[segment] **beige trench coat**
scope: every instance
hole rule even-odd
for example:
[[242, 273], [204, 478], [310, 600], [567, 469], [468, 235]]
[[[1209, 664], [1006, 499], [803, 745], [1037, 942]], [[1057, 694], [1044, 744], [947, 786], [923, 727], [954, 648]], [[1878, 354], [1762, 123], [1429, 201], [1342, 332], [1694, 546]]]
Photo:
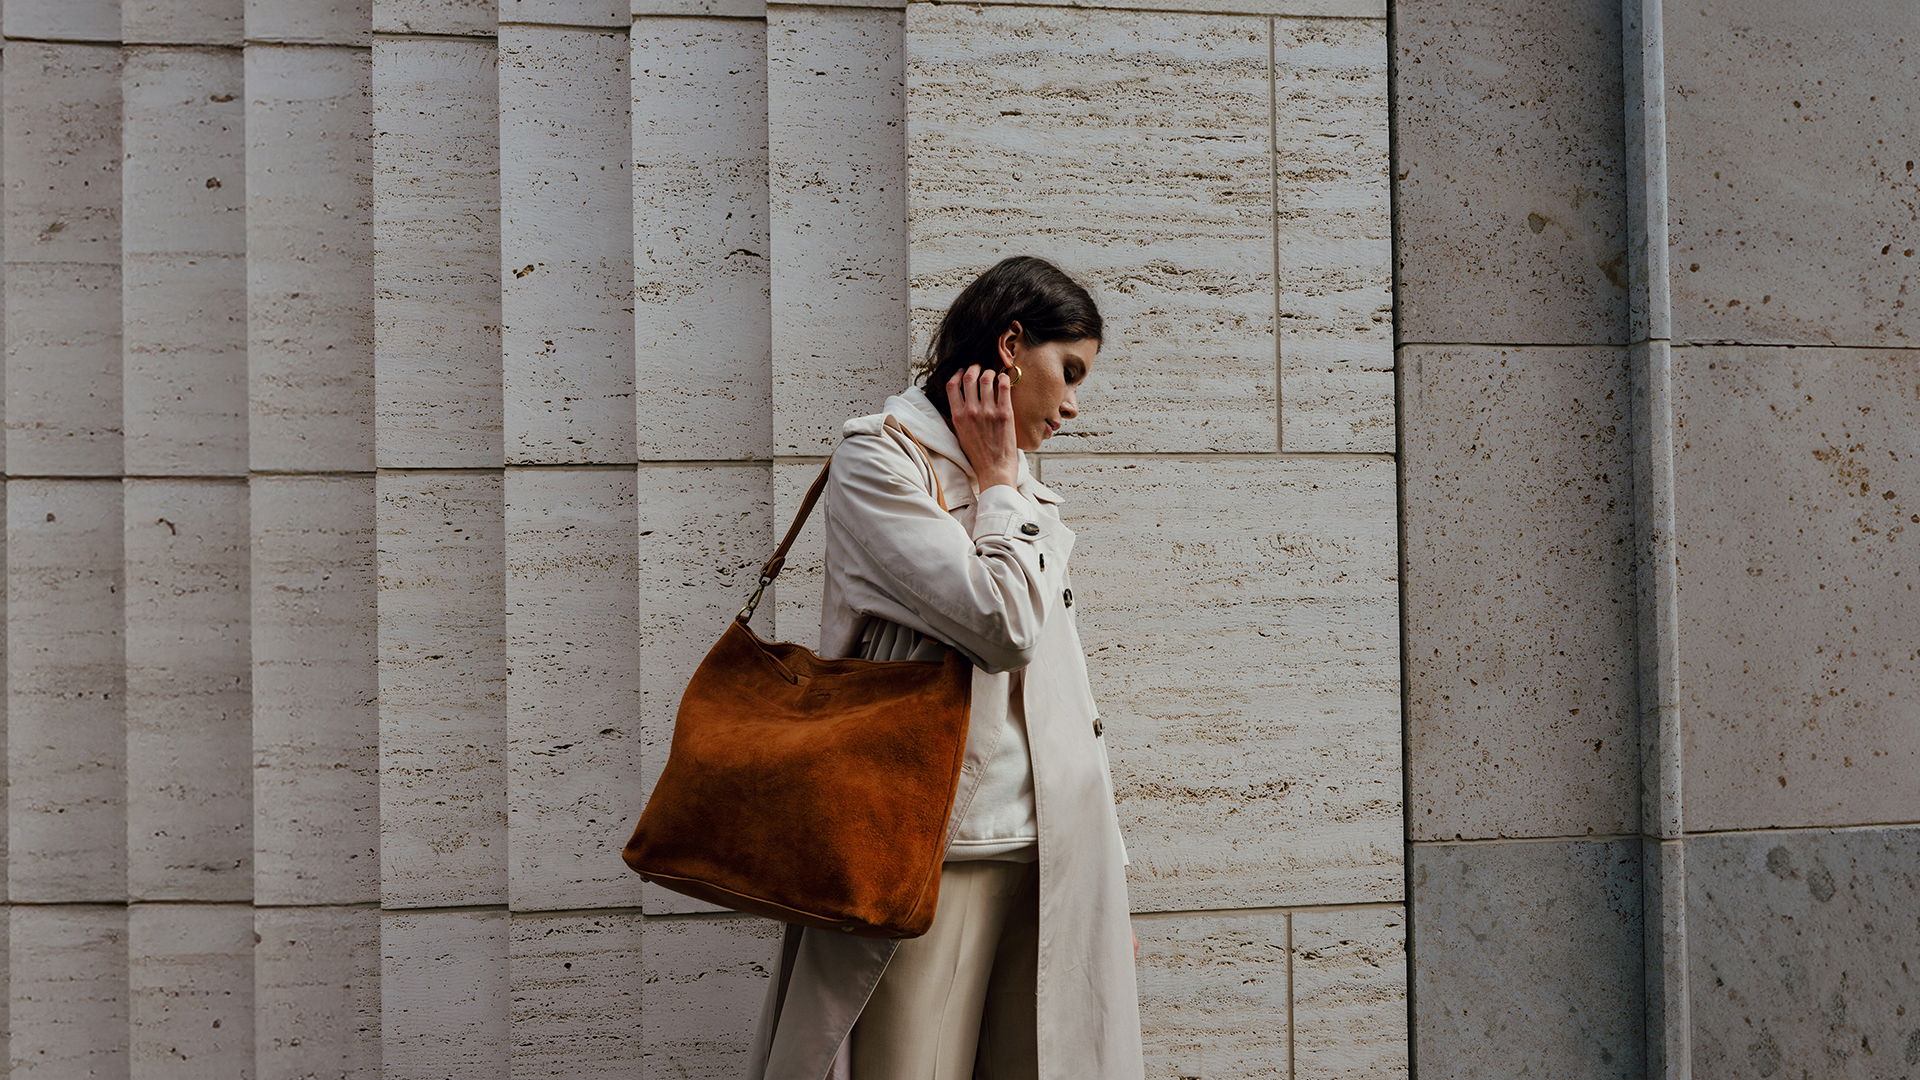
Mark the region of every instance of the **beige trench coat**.
[[[1056, 512], [1061, 497], [1033, 479], [1022, 453], [1017, 490], [998, 485], [978, 494], [965, 453], [921, 389], [914, 387], [887, 400], [883, 412], [846, 421], [824, 493], [826, 574], [818, 651], [823, 655], [894, 659], [935, 659], [949, 642], [975, 661], [969, 739], [947, 838], [956, 832], [993, 747], [979, 743], [1005, 729], [1012, 670], [1022, 668], [1038, 830], [1039, 916], [1037, 993], [1041, 1080], [1142, 1080], [1144, 1071], [1125, 861], [1106, 752], [1071, 603], [1068, 561], [1075, 538]], [[848, 1033], [900, 942], [787, 924], [774, 958], [745, 1080], [848, 1080]], [[986, 1080], [1017, 1074], [1007, 1062], [980, 1060], [975, 1075]], [[930, 459], [884, 421], [889, 412], [935, 453]], [[935, 502], [928, 460], [939, 478], [948, 511]]]

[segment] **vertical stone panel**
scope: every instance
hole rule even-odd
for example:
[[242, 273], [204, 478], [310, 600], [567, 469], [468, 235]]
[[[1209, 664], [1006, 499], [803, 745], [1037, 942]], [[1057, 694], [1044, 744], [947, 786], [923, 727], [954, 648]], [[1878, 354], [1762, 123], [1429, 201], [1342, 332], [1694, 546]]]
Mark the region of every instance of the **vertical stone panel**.
[[1133, 926], [1141, 946], [1136, 960], [1148, 1077], [1190, 1080], [1233, 1077], [1237, 1080], [1289, 1080], [1289, 990], [1286, 913], [1260, 912], [1167, 916], [1135, 919]]
[[682, 1076], [699, 1080], [730, 1080], [743, 1074], [768, 984], [767, 963], [776, 950], [785, 925], [767, 918], [738, 917], [648, 918], [643, 935], [645, 977], [641, 982], [643, 1039], [650, 1054], [648, 1076]]
[[1393, 1080], [1411, 1077], [1408, 1047], [1406, 913], [1401, 904], [1384, 907], [1304, 911], [1292, 915], [1293, 1075], [1298, 1080]]
[[1386, 25], [1383, 19], [1274, 18], [1274, 216], [1280, 368], [1281, 448], [1286, 450], [1391, 452], [1395, 446], [1392, 265], [1388, 142]]
[[156, 47], [129, 49], [121, 72], [125, 109], [123, 199], [130, 212], [124, 225], [124, 408], [127, 471], [145, 474], [240, 474], [247, 468], [247, 306], [242, 59], [237, 49]]
[[118, 0], [120, 11], [120, 33], [126, 43], [150, 42], [172, 44], [187, 42], [231, 46], [240, 46], [245, 18], [246, 0]]
[[52, 1080], [70, 1077], [128, 1077], [129, 1026], [128, 907], [119, 903], [105, 905], [86, 904], [12, 905], [8, 907], [9, 966], [7, 978], [11, 1077], [15, 1080]]
[[635, 478], [631, 469], [538, 468], [509, 469], [505, 486], [509, 898], [514, 911], [631, 904], [635, 876], [619, 858], [629, 789], [641, 781], [636, 739], [641, 709]]
[[[332, 0], [326, 3], [313, 3], [309, 0], [245, 0], [248, 51], [272, 52], [263, 43], [348, 44], [360, 46], [361, 59], [365, 58], [365, 47], [371, 40], [371, 0]], [[250, 116], [258, 105], [250, 105]]]
[[257, 907], [254, 912], [254, 1070], [258, 1080], [311, 1080], [318, 1076], [348, 1080], [381, 1080], [380, 911], [366, 906], [296, 906], [292, 907]]
[[[680, 699], [698, 665], [754, 590], [758, 570], [773, 548], [772, 482], [766, 466], [646, 466], [638, 470], [639, 684], [641, 688], [639, 726], [622, 730], [621, 765], [608, 773], [618, 780], [616, 810], [624, 809], [624, 821], [608, 833], [616, 859], [665, 764]], [[639, 879], [629, 871], [627, 895], [643, 899], [647, 913], [724, 910], [717, 906]], [[752, 620], [757, 632], [771, 640], [772, 593], [770, 589]]]
[[495, 467], [502, 463], [498, 83], [495, 44], [490, 40], [462, 41], [443, 38], [397, 38], [374, 43], [373, 140], [376, 362], [374, 411], [379, 464], [386, 467]]
[[13, 480], [8, 484], [7, 567], [8, 764], [9, 899], [16, 902], [124, 902], [127, 897], [126, 732], [123, 621], [124, 576], [121, 483], [114, 480]]
[[[707, 19], [640, 17], [631, 23], [633, 280], [632, 285], [638, 454], [642, 460], [765, 458], [772, 453], [769, 192], [768, 38], [765, 19]], [[792, 227], [813, 226], [815, 219], [802, 219]]]
[[508, 461], [533, 463], [634, 461], [634, 297], [631, 172], [622, 166], [631, 147], [626, 34], [543, 26], [502, 28], [500, 61], [501, 327], [504, 445]]
[[[474, 471], [419, 472], [382, 472], [376, 482], [379, 583], [380, 820], [381, 898], [384, 907], [503, 904], [507, 901], [508, 801], [502, 480], [498, 473]], [[443, 924], [428, 920], [403, 925], [420, 934]]]
[[[6, 266], [0, 287], [6, 308], [6, 467], [14, 474], [119, 475], [121, 468], [121, 135], [120, 50], [113, 46], [14, 40], [8, 44], [0, 106], [4, 111], [4, 217]], [[20, 28], [10, 16], [6, 32], [16, 35], [39, 21], [24, 17]], [[61, 20], [48, 20], [48, 31], [83, 29]]]
[[489, 37], [497, 32], [501, 0], [373, 0], [372, 23], [374, 31], [383, 34], [401, 35], [406, 34]]
[[662, 1055], [646, 1038], [646, 1014], [641, 1004], [647, 977], [643, 961], [643, 919], [637, 911], [514, 913], [511, 920], [511, 979], [512, 1075], [516, 1077], [621, 1078], [674, 1074], [650, 1068]]
[[1063, 496], [1060, 513], [1077, 535], [1073, 559], [1075, 607], [1108, 742], [1137, 911], [1402, 899], [1403, 842], [1393, 463], [1380, 458], [1274, 456], [1215, 460], [1075, 457], [1047, 461], [1047, 483]]
[[1046, 258], [1089, 287], [1108, 324], [1107, 337], [1080, 396], [1082, 416], [1056, 437], [1077, 449], [1167, 451], [1270, 451], [1277, 447], [1267, 19], [1256, 17], [1073, 8], [912, 3], [908, 5], [908, 220], [912, 243], [913, 360], [920, 359], [944, 310], [967, 282], [1005, 256], [1032, 254]]
[[369, 470], [373, 464], [373, 381], [374, 295], [371, 148], [371, 63], [366, 48], [292, 47], [255, 43], [245, 49], [247, 200], [246, 208], [248, 417], [251, 466], [263, 470]]
[[248, 491], [243, 481], [185, 479], [125, 480], [125, 612], [128, 895], [136, 899], [243, 900], [251, 898], [253, 764], [250, 701]]
[[251, 605], [254, 897], [261, 905], [370, 903], [379, 897], [379, 720], [375, 612], [377, 599], [374, 484], [372, 476], [296, 477], [256, 475], [251, 482]]
[[778, 5], [769, 8], [766, 31], [772, 330], [772, 438], [775, 455], [821, 454], [837, 442], [839, 423], [849, 416], [867, 413], [905, 384], [907, 331], [906, 124], [903, 89], [904, 17], [899, 9]]
[[134, 903], [128, 909], [128, 1017], [130, 1032], [130, 1075], [138, 1080], [203, 1080], [210, 1077], [254, 1080], [254, 1018], [253, 908], [246, 904]]
[[505, 1080], [514, 1074], [510, 1004], [509, 915], [503, 908], [420, 912], [385, 911], [381, 916], [380, 955], [382, 1080]]
[[9, 37], [67, 40], [117, 41], [121, 28], [120, 0], [10, 0], [6, 5], [5, 32]]

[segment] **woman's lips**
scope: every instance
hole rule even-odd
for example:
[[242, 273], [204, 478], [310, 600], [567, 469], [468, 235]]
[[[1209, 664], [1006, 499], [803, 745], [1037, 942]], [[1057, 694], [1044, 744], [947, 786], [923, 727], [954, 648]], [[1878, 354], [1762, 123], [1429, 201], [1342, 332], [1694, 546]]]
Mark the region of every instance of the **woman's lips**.
[[1048, 426], [1049, 435], [1058, 431], [1060, 426], [1056, 421], [1049, 419], [1046, 422]]

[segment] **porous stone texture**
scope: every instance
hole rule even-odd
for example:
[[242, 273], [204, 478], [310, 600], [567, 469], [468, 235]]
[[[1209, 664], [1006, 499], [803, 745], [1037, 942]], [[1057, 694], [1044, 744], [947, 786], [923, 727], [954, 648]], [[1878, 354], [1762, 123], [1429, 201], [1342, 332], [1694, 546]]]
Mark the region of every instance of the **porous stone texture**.
[[506, 1080], [513, 1075], [512, 968], [510, 961], [511, 916], [500, 907], [461, 907], [419, 912], [386, 910], [381, 913], [380, 950], [382, 1080], [458, 1077], [462, 1080]]
[[136, 899], [249, 901], [252, 897], [252, 745], [249, 672], [249, 497], [245, 482], [226, 479], [130, 479], [124, 482], [124, 602], [128, 895]]
[[771, 271], [772, 439], [775, 455], [825, 453], [838, 439], [838, 425], [848, 416], [871, 412], [886, 395], [899, 391], [906, 377], [907, 182], [903, 14], [897, 10], [776, 5], [766, 15], [767, 172]]
[[923, 357], [942, 313], [968, 281], [1004, 256], [1040, 254], [1089, 287], [1109, 329], [1080, 396], [1083, 412], [1055, 437], [1077, 450], [1166, 451], [1272, 451], [1278, 445], [1270, 147], [1271, 46], [1266, 19], [1162, 12], [916, 3], [908, 5], [907, 154], [914, 360]]
[[246, 217], [248, 422], [251, 467], [257, 470], [370, 470], [374, 446], [374, 311], [371, 59], [367, 48], [250, 45], [245, 50]]
[[502, 477], [494, 471], [382, 471], [377, 480], [380, 772], [381, 901], [385, 907], [505, 904], [508, 891], [507, 663], [504, 630], [504, 517]]
[[310, 1080], [317, 1075], [354, 1080], [381, 1080], [381, 1046], [380, 911], [372, 906], [316, 906], [256, 907], [254, 915], [254, 1069], [257, 1080]]
[[1915, 897], [1920, 894], [1920, 826], [1853, 828], [1697, 835], [1685, 840], [1688, 963], [1691, 970], [1692, 1065], [1695, 1076], [1905, 1077], [1920, 1071], [1920, 963], [1920, 921], [1915, 918]]
[[1911, 45], [1920, 33], [1920, 10], [1902, 0], [1865, 0], [1837, 13], [1787, 0], [1707, 0], [1662, 8], [1672, 339], [1677, 343], [1789, 344], [1910, 347], [1920, 344], [1920, 314], [1907, 299], [1920, 280], [1920, 256], [1913, 230], [1920, 204], [1911, 133], [1920, 122], [1920, 68]]
[[634, 911], [597, 911], [583, 904], [583, 910], [513, 914], [510, 924], [510, 1027], [512, 1038], [511, 1076], [578, 1077], [582, 1080], [659, 1075], [660, 1048], [648, 1040], [643, 996], [647, 980], [642, 945], [655, 928]]
[[1398, 336], [1402, 342], [1529, 344], [1625, 344], [1628, 339], [1628, 277], [1620, 2], [1608, 0], [1540, 5], [1529, 0], [1395, 0], [1395, 185]]
[[203, 1080], [208, 1077], [251, 1077], [254, 1058], [254, 908], [248, 903], [183, 904], [147, 902], [128, 906], [127, 927], [130, 1075], [167, 1080]]
[[1418, 645], [1408, 653], [1409, 832], [1415, 840], [1632, 832], [1638, 825], [1637, 689], [1634, 672], [1632, 449], [1625, 350], [1610, 346], [1408, 346], [1401, 353], [1407, 635]]
[[629, 64], [632, 78], [632, 293], [638, 450], [641, 460], [766, 459], [772, 454], [771, 286], [767, 28], [763, 19], [642, 19], [632, 22]]
[[1409, 1077], [1406, 941], [1406, 913], [1403, 904], [1310, 910], [1291, 915], [1293, 1077], [1303, 1080], [1390, 1080]]
[[630, 820], [624, 788], [639, 769], [641, 741], [632, 723], [641, 707], [635, 475], [631, 469], [518, 467], [507, 470], [505, 486], [508, 864], [509, 903], [516, 912], [630, 904], [634, 875], [617, 856]]
[[502, 28], [500, 42], [500, 219], [504, 453], [514, 463], [610, 463], [634, 460], [634, 246], [629, 221], [635, 211], [633, 170], [622, 166], [630, 150], [628, 42], [624, 34], [550, 26]]
[[[641, 998], [639, 1020], [651, 1075], [685, 1076], [697, 1080], [731, 1080], [744, 1072], [769, 975], [766, 965], [778, 947], [785, 925], [768, 919], [735, 917], [647, 918], [643, 934], [643, 977], [638, 983]], [[633, 1012], [628, 1011], [625, 1022], [633, 1023]]]
[[[126, 470], [138, 474], [244, 475], [247, 467], [247, 270], [243, 63], [238, 49], [155, 47], [129, 50], [122, 69], [123, 123], [122, 195], [126, 205], [142, 208], [123, 222], [123, 407]], [[156, 40], [181, 41], [192, 28], [162, 20], [147, 28], [166, 35]]]
[[[491, 40], [409, 37], [377, 40], [373, 47], [373, 142], [376, 429], [377, 462], [384, 467], [496, 467], [503, 463], [502, 392], [499, 77], [496, 47]], [[408, 28], [457, 34], [450, 24]], [[412, 4], [381, 4], [381, 9], [410, 8]]]
[[1048, 459], [1045, 481], [1063, 496], [1060, 513], [1077, 535], [1074, 557], [1075, 606], [1110, 749], [1122, 828], [1129, 841], [1131, 894], [1136, 911], [1402, 900], [1401, 752], [1393, 465], [1367, 456], [1281, 457], [1212, 460], [1084, 457]]
[[129, 1011], [128, 908], [124, 903], [106, 904], [8, 904], [8, 1001], [10, 1076], [25, 1078], [128, 1075]]
[[1140, 945], [1136, 964], [1149, 1077], [1189, 1080], [1232, 1077], [1247, 1080], [1287, 1080], [1290, 1076], [1287, 1019], [1290, 995], [1286, 913], [1273, 911], [1137, 917], [1133, 926]]

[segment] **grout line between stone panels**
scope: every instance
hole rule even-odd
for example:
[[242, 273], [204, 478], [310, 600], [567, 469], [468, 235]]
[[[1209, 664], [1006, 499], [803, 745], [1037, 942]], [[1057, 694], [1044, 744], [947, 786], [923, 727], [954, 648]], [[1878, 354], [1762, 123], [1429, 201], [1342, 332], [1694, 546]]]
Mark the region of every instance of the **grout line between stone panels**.
[[1574, 842], [1614, 842], [1624, 840], [1682, 840], [1695, 837], [1748, 835], [1778, 835], [1798, 833], [1920, 828], [1920, 820], [1910, 821], [1869, 822], [1842, 825], [1806, 825], [1698, 830], [1686, 830], [1671, 838], [1649, 833], [1622, 833], [1544, 836], [1540, 837], [1498, 837], [1412, 840], [1410, 844], [1417, 847], [1501, 844], [1548, 844]]
[[1660, 338], [1641, 338], [1627, 342], [1611, 342], [1425, 341], [1398, 341], [1395, 346], [1396, 351], [1404, 347], [1534, 349], [1548, 348], [1581, 349], [1605, 348], [1628, 349], [1657, 342], [1666, 343], [1674, 351], [1696, 348], [1759, 348], [1840, 350], [1866, 352], [1920, 352], [1920, 345], [1866, 345], [1842, 343], [1768, 342], [1726, 340], [1675, 342]]

